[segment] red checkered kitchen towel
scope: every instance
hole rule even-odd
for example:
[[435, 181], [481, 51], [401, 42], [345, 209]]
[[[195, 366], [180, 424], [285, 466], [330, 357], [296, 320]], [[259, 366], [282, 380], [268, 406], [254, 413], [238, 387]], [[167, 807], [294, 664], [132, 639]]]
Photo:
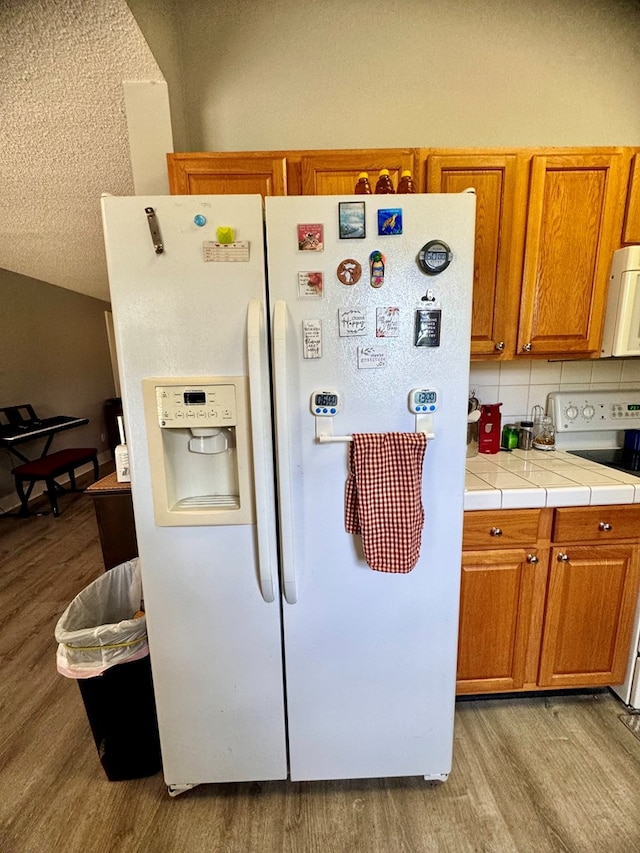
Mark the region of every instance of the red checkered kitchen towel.
[[376, 434], [353, 434], [350, 447], [349, 470], [345, 493], [345, 528], [348, 533], [361, 534], [365, 559], [373, 570], [396, 573], [407, 573], [413, 569], [419, 558], [424, 515], [421, 497], [422, 471], [427, 442], [425, 433], [402, 433], [392, 432]]

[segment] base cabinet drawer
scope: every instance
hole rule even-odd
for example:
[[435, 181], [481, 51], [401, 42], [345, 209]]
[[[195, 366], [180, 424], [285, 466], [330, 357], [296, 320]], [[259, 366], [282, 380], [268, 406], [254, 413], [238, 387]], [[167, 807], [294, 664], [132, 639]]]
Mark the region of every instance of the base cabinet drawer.
[[640, 539], [640, 504], [618, 505], [560, 508], [554, 510], [553, 541], [562, 543], [590, 541], [608, 543], [623, 539]]
[[535, 544], [537, 540], [541, 513], [536, 509], [496, 511], [491, 510], [470, 512], [465, 513], [463, 532], [463, 551], [486, 547], [495, 549], [504, 547], [523, 546], [530, 544]]

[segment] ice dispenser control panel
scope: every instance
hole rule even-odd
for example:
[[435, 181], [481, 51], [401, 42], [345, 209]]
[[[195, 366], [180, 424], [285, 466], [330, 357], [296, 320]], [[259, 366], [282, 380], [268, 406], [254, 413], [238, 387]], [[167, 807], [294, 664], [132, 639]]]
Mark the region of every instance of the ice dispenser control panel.
[[184, 386], [156, 386], [156, 394], [158, 418], [161, 427], [218, 427], [235, 426], [237, 422], [235, 387], [231, 385], [205, 385], [200, 387]]

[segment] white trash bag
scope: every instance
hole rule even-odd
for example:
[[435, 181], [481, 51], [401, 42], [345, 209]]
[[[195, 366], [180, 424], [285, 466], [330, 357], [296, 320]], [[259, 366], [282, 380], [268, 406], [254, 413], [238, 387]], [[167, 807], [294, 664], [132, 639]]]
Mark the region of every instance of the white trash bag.
[[142, 587], [138, 557], [110, 569], [90, 584], [73, 599], [58, 621], [55, 631], [55, 638], [58, 644], [56, 660], [58, 672], [67, 677], [76, 679], [91, 678], [118, 664], [143, 658], [148, 654], [146, 619], [144, 615], [134, 618], [134, 614], [142, 609]]

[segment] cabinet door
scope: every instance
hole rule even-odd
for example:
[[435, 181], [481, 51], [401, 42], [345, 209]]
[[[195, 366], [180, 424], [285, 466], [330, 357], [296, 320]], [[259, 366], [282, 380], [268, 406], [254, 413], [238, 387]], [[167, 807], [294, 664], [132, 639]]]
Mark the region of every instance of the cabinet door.
[[565, 548], [552, 548], [546, 612], [538, 684], [542, 687], [574, 687], [619, 684], [624, 680], [638, 591], [639, 565], [639, 545], [620, 545], [576, 546], [570, 545]]
[[352, 195], [360, 172], [368, 172], [372, 191], [374, 191], [380, 169], [388, 169], [393, 183], [396, 188], [403, 170], [410, 170], [418, 186], [421, 186], [421, 177], [418, 172], [420, 160], [418, 151], [413, 149], [359, 149], [358, 150], [320, 151], [303, 153], [301, 158], [302, 168], [302, 194], [307, 195]]
[[286, 170], [286, 158], [276, 152], [271, 153], [247, 152], [243, 153], [169, 153], [167, 158], [170, 190], [171, 194], [260, 194], [264, 196], [287, 195]]
[[631, 168], [627, 199], [627, 203], [622, 243], [636, 244], [640, 243], [640, 153], [636, 153], [633, 158]]
[[599, 351], [611, 254], [621, 234], [622, 210], [621, 176], [626, 164], [621, 153], [604, 154], [587, 153], [568, 155], [533, 155], [531, 163], [531, 181], [527, 224], [517, 351], [518, 355], [589, 354]]
[[458, 694], [497, 692], [521, 688], [524, 682], [527, 640], [537, 561], [536, 552], [523, 549], [501, 550], [463, 553], [457, 679]]
[[516, 154], [485, 154], [481, 151], [462, 153], [436, 151], [429, 154], [427, 162], [427, 192], [461, 192], [470, 187], [476, 190], [476, 225], [471, 347], [471, 355], [485, 358], [514, 355], [520, 290], [526, 188], [526, 160]]

